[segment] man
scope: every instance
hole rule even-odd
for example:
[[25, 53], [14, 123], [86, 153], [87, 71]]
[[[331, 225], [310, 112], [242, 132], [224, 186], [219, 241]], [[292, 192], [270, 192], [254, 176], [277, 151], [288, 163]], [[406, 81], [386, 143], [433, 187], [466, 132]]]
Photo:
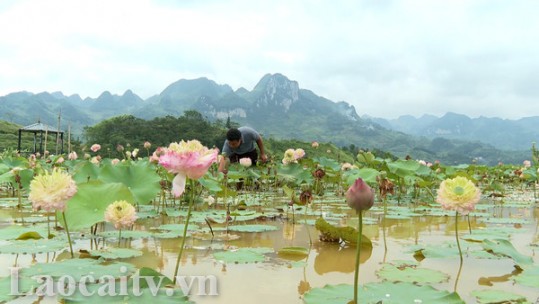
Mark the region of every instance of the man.
[[261, 137], [258, 132], [251, 128], [246, 126], [238, 128], [232, 128], [228, 130], [222, 151], [224, 157], [221, 160], [219, 167], [219, 172], [227, 173], [227, 159], [229, 159], [231, 163], [239, 162], [239, 159], [247, 157], [251, 159], [252, 163], [255, 164], [258, 158], [258, 154], [254, 143], [256, 142], [260, 151], [260, 158], [262, 162], [267, 161], [267, 157], [265, 154], [263, 142]]

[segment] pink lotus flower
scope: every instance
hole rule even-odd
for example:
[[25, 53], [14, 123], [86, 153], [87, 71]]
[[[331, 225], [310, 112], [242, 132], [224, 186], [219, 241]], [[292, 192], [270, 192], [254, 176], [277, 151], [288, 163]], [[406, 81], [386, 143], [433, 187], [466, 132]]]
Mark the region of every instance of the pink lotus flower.
[[118, 164], [120, 161], [118, 158], [113, 159], [111, 160], [111, 164], [114, 165]]
[[74, 150], [72, 153], [71, 151], [68, 155], [68, 159], [71, 160], [76, 160], [78, 157], [77, 153]]
[[160, 156], [164, 155], [165, 151], [166, 153], [166, 148], [160, 147], [158, 147], [153, 153], [151, 157], [150, 158], [150, 162], [154, 163], [158, 163], [159, 161]]
[[294, 151], [294, 157], [297, 161], [298, 160], [304, 157], [305, 155], [305, 151], [303, 149], [299, 148]]
[[357, 211], [361, 211], [370, 209], [374, 203], [374, 193], [372, 189], [359, 177], [354, 183], [347, 191], [345, 195], [346, 196], [346, 200], [349, 206]]
[[66, 160], [64, 158], [60, 156], [56, 161], [57, 164], [61, 164]]
[[303, 158], [305, 154], [305, 152], [303, 149], [299, 148], [297, 149], [287, 149], [284, 154], [284, 158], [282, 159], [282, 163], [286, 165], [292, 163], [297, 163], [299, 159]]
[[31, 202], [34, 210], [44, 210], [48, 212], [59, 211], [63, 212], [66, 208], [66, 203], [71, 197], [75, 195], [77, 191], [77, 187], [74, 181], [69, 174], [56, 168], [51, 174], [45, 171], [45, 174], [34, 177], [30, 184], [30, 192], [28, 198]]
[[352, 169], [353, 165], [347, 162], [345, 164], [344, 162], [341, 166], [341, 170], [343, 171], [347, 171]]
[[93, 144], [90, 149], [90, 150], [94, 152], [94, 153], [97, 152], [101, 149], [101, 145], [97, 144]]
[[151, 147], [151, 143], [149, 141], [145, 141], [147, 142], [144, 142], [143, 147], [146, 149], [150, 149]]
[[531, 161], [527, 160], [524, 160], [523, 163], [524, 167], [527, 168], [531, 167]]
[[319, 147], [319, 143], [317, 141], [313, 141], [311, 145], [313, 149], [314, 147], [315, 149]]
[[201, 144], [198, 140], [191, 140], [186, 142], [182, 140], [180, 143], [171, 143], [167, 149], [166, 147], [164, 154], [159, 157], [159, 164], [161, 165], [170, 173], [177, 174], [173, 180], [172, 191], [176, 197], [180, 196], [184, 192], [185, 188], [186, 178], [197, 179], [201, 178], [208, 170], [212, 163], [216, 161], [218, 153], [218, 149], [209, 149]]
[[243, 158], [242, 157], [239, 161], [240, 165], [244, 166], [245, 167], [250, 167], [252, 165], [252, 161], [251, 158], [247, 157]]
[[116, 229], [128, 228], [133, 225], [137, 218], [135, 209], [133, 205], [124, 200], [119, 200], [121, 201], [116, 201], [110, 204], [105, 211], [104, 217], [107, 222], [113, 223]]

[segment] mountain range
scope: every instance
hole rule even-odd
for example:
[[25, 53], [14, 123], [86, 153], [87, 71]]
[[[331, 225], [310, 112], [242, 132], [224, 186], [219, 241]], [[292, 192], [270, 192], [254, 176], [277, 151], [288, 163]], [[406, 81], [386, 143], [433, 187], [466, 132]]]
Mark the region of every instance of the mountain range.
[[489, 144], [499, 149], [506, 150], [527, 150], [531, 148], [531, 144], [539, 139], [539, 116], [522, 118], [517, 120], [502, 119], [497, 117], [491, 118], [483, 117], [475, 118], [471, 118], [465, 115], [449, 112], [441, 117], [437, 117], [432, 115], [424, 115], [418, 118], [409, 115], [401, 116], [396, 119], [389, 120], [381, 118], [374, 118], [363, 114], [362, 119], [371, 120], [388, 129], [401, 131], [408, 134], [430, 138], [443, 137], [443, 138], [479, 141]]
[[221, 85], [204, 77], [191, 80], [182, 79], [169, 85], [160, 93], [144, 100], [130, 90], [121, 95], [116, 95], [106, 91], [96, 98], [82, 98], [78, 95], [65, 96], [62, 92], [42, 93], [17, 92], [0, 97], [0, 119], [23, 125], [28, 125], [40, 121], [56, 127], [61, 112], [61, 128], [65, 130], [69, 124], [73, 133], [82, 134], [84, 127], [93, 125], [105, 119], [126, 114], [146, 119], [169, 115], [178, 116], [187, 110], [196, 110], [210, 120], [230, 120], [254, 127], [266, 137], [332, 142], [337, 145], [353, 148], [378, 149], [390, 152], [401, 157], [409, 155], [417, 159], [433, 160], [438, 159], [451, 163], [468, 163], [476, 161], [492, 164], [500, 161], [517, 163], [526, 158], [532, 140], [538, 136], [539, 117], [511, 121], [494, 118], [471, 119], [464, 115], [449, 113], [440, 118], [426, 115], [419, 118], [404, 116], [394, 120], [389, 120], [359, 115], [353, 106], [345, 102], [335, 102], [317, 95], [313, 92], [299, 87], [299, 83], [279, 74], [264, 75], [252, 90], [241, 88], [234, 90], [228, 85]]

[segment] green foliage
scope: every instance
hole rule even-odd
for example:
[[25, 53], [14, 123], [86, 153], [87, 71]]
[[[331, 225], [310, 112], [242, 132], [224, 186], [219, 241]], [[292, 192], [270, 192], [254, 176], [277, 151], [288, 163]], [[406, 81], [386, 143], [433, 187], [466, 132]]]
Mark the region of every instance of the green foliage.
[[[45, 142], [47, 145], [47, 150], [51, 151], [51, 153], [55, 153], [56, 149], [56, 134], [48, 134], [45, 138], [45, 133], [41, 138], [40, 134], [37, 134], [35, 144], [34, 141], [34, 134], [27, 132], [21, 132], [21, 152], [33, 153], [34, 149], [34, 143], [37, 151], [41, 148], [45, 148]], [[0, 152], [14, 151], [18, 148], [19, 130], [24, 126], [0, 120]], [[80, 141], [73, 139], [71, 139], [71, 143], [73, 147], [80, 146]], [[64, 145], [63, 150], [66, 152], [68, 145], [66, 134], [64, 134]], [[58, 148], [58, 153], [61, 153], [61, 145]]]
[[103, 121], [92, 127], [86, 127], [84, 131], [88, 146], [94, 143], [99, 143], [104, 151], [108, 151], [108, 157], [113, 157], [124, 158], [116, 148], [119, 144], [128, 150], [137, 148], [140, 150], [139, 155], [145, 156], [144, 142], [149, 141], [152, 145], [152, 149], [162, 146], [167, 146], [172, 142], [178, 142], [182, 140], [186, 140], [198, 139], [204, 146], [221, 148], [225, 138], [226, 129], [220, 123], [213, 123], [204, 119], [201, 114], [195, 111], [186, 111], [182, 116], [178, 117], [167, 116], [155, 118], [151, 120], [146, 120], [135, 117], [131, 115], [124, 115], [111, 118]]
[[482, 243], [483, 248], [489, 252], [495, 255], [500, 256], [504, 256], [512, 258], [521, 268], [525, 268], [527, 266], [533, 265], [533, 258], [529, 256], [524, 255], [518, 252], [511, 243], [510, 241], [503, 239], [499, 239], [491, 240], [485, 239]]
[[291, 148], [296, 149], [301, 148], [306, 152], [305, 157], [313, 159], [325, 157], [333, 159], [339, 162], [348, 162], [352, 163], [354, 160], [354, 155], [351, 153], [339, 148], [331, 143], [319, 143], [319, 148], [313, 148], [311, 143], [298, 140], [288, 139], [276, 139], [271, 137], [269, 138], [264, 138], [264, 142], [267, 152], [275, 162], [280, 163], [286, 150]]
[[476, 297], [478, 303], [528, 303], [526, 297], [513, 293], [500, 290], [478, 290], [471, 292], [472, 296]]
[[[430, 286], [420, 286], [410, 283], [394, 283], [385, 282], [381, 283], [368, 283], [360, 287], [359, 303], [431, 303], [433, 304], [438, 303], [442, 304], [465, 303], [458, 294], [449, 292], [444, 290], [440, 291]], [[322, 288], [314, 288], [305, 294], [304, 301], [308, 304], [313, 304], [322, 303], [326, 304], [341, 303], [349, 303], [353, 296], [354, 285], [344, 284], [338, 285], [327, 285]]]
[[[322, 240], [329, 241], [337, 242], [341, 240], [346, 241], [352, 243], [357, 243], [358, 231], [351, 227], [337, 227], [332, 225], [326, 221], [322, 218], [318, 218], [315, 223], [316, 229], [320, 231]], [[371, 242], [367, 237], [362, 237], [362, 242], [361, 247], [368, 246], [373, 247]]]
[[136, 202], [140, 204], [146, 204], [153, 200], [159, 192], [161, 188], [159, 183], [160, 178], [152, 164], [145, 161], [139, 161], [132, 164], [128, 162], [123, 164], [113, 165], [108, 164], [103, 167], [98, 178], [101, 180], [108, 183], [122, 183], [127, 187], [135, 199]]
[[[128, 187], [121, 183], [104, 183], [100, 181], [91, 181], [87, 183], [78, 184], [78, 192], [68, 201], [65, 213], [66, 218], [69, 229], [73, 231], [89, 228], [93, 225], [98, 223], [104, 221], [104, 213], [109, 204], [117, 200], [125, 200], [130, 203], [134, 203], [134, 197]], [[57, 218], [63, 218], [60, 213]], [[63, 224], [64, 221], [59, 222]], [[108, 195], [102, 195], [106, 193]]]
[[388, 264], [384, 264], [375, 274], [384, 280], [394, 282], [406, 282], [418, 284], [441, 283], [449, 280], [449, 276], [441, 271], [430, 269], [417, 267], [417, 265], [413, 262], [401, 261], [403, 262], [393, 262]]

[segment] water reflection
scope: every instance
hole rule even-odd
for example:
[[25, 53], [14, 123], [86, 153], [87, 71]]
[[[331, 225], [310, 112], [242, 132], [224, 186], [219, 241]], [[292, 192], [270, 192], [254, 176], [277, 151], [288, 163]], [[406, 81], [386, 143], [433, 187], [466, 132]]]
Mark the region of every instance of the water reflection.
[[[213, 299], [196, 299], [196, 303], [301, 303], [301, 296], [312, 288], [330, 284], [351, 283], [354, 270], [355, 246], [319, 242], [317, 230], [312, 226], [306, 226], [300, 214], [296, 214], [296, 225], [286, 219], [249, 221], [249, 224], [275, 225], [279, 230], [260, 233], [237, 233], [241, 238], [237, 240], [215, 241], [190, 238], [186, 239], [186, 250], [181, 261], [182, 273], [218, 275], [223, 288], [221, 297]], [[454, 216], [416, 216], [405, 219], [386, 219], [387, 252], [383, 249], [382, 217], [377, 212], [369, 212], [365, 215], [373, 220], [364, 226], [364, 239], [370, 239], [370, 245], [362, 246], [360, 283], [381, 281], [375, 274], [383, 261], [406, 260], [413, 260], [413, 254], [407, 247], [414, 244], [436, 245], [445, 242], [454, 243], [455, 221]], [[463, 263], [460, 276], [456, 275], [459, 268], [458, 258], [427, 258], [420, 263], [422, 267], [436, 269], [452, 276], [451, 281], [437, 285], [437, 289], [454, 290], [458, 276], [458, 292], [466, 302], [473, 302], [470, 292], [488, 286], [507, 291], [513, 290], [532, 299], [535, 291], [513, 283], [512, 278], [521, 272], [510, 259], [496, 260], [481, 259], [468, 255]], [[520, 253], [537, 258], [534, 254], [539, 243], [539, 207], [508, 207], [498, 201], [488, 202], [484, 212], [495, 218], [509, 217], [529, 220], [524, 224], [486, 224], [481, 217], [470, 216], [470, 225], [472, 229], [500, 227], [513, 227], [511, 242]], [[170, 276], [173, 272], [180, 243], [180, 238], [166, 238], [144, 237], [132, 239], [122, 239], [121, 247], [142, 250], [142, 256], [121, 260], [134, 264], [137, 268], [148, 267]], [[296, 246], [308, 248], [310, 238], [313, 242], [309, 256], [286, 260], [276, 254], [267, 254], [267, 262], [250, 264], [220, 263], [213, 258], [213, 252], [242, 247], [272, 247], [276, 252], [283, 247]], [[0, 264], [5, 277], [7, 269], [15, 263], [24, 268], [36, 262], [45, 263], [71, 258], [67, 250], [42, 254], [21, 256], [2, 254]], [[180, 217], [158, 217], [139, 221], [134, 229], [148, 231], [163, 224], [183, 223]], [[93, 239], [76, 239], [77, 249], [117, 247], [117, 238], [104, 241]], [[7, 219], [20, 218], [20, 212], [12, 209], [0, 209], [0, 222], [7, 227]], [[468, 222], [463, 218], [458, 221], [458, 233], [469, 234]], [[358, 223], [345, 216], [339, 222], [356, 228]], [[101, 225], [100, 230], [111, 228]], [[479, 245], [475, 243], [468, 247]], [[340, 213], [347, 213], [346, 209]]]
[[515, 267], [515, 268], [511, 273], [500, 276], [480, 277], [478, 281], [479, 286], [480, 285], [487, 286], [491, 286], [495, 285], [492, 283], [495, 283], [508, 282], [510, 278], [519, 274], [522, 273], [523, 270], [517, 267]]
[[[338, 244], [317, 242], [313, 246], [313, 248], [317, 253], [314, 263], [314, 269], [317, 274], [321, 275], [332, 272], [353, 273], [355, 269], [355, 262], [356, 250], [355, 246], [347, 246], [343, 247]], [[360, 263], [364, 263], [371, 257], [373, 250], [372, 242], [367, 237], [363, 235], [363, 240], [361, 248]]]

